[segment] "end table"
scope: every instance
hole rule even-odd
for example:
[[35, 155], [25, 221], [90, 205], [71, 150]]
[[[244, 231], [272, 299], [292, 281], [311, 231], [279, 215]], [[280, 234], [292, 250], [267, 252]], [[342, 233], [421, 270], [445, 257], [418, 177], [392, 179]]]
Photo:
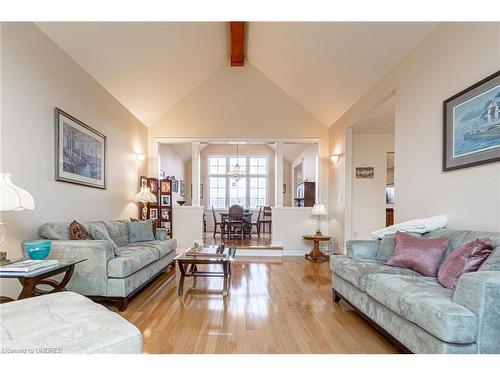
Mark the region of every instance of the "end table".
[[305, 235], [302, 237], [306, 240], [314, 241], [313, 242], [313, 248], [309, 253], [305, 255], [305, 259], [317, 262], [329, 261], [329, 256], [325, 254], [320, 251], [319, 246], [320, 241], [329, 241], [332, 237], [319, 234], [315, 234], [313, 235]]

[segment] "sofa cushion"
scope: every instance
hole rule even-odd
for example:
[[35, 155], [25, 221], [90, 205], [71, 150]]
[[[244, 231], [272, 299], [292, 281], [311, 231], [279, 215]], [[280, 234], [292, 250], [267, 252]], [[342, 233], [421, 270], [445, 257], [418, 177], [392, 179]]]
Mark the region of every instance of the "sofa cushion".
[[455, 289], [459, 279], [463, 274], [477, 271], [486, 258], [490, 255], [493, 250], [493, 248], [489, 238], [482, 238], [480, 239], [475, 239], [460, 246], [449, 255], [444, 262], [441, 267], [438, 274], [438, 281], [443, 286], [450, 289]]
[[117, 220], [113, 221], [108, 221], [104, 222], [105, 225], [108, 231], [110, 236], [115, 243], [118, 247], [122, 247], [130, 243], [129, 242], [128, 221], [124, 220]]
[[447, 248], [442, 257], [438, 267], [440, 267], [449, 254], [454, 250], [465, 242], [465, 238], [472, 232], [469, 230], [459, 230], [443, 229], [439, 229], [434, 231], [426, 233], [421, 237], [426, 238], [445, 238], [449, 239], [449, 243]]
[[155, 224], [154, 221], [148, 220], [150, 221], [141, 221], [131, 222], [127, 223], [128, 227], [129, 237], [129, 242], [132, 243], [147, 241], [151, 241], [154, 240], [153, 228]]
[[90, 235], [92, 236], [94, 240], [104, 240], [108, 241], [112, 244], [113, 250], [115, 256], [119, 256], [121, 254], [120, 250], [111, 238], [106, 228], [103, 223], [90, 223], [89, 226]]
[[[381, 240], [379, 248], [376, 255], [376, 259], [382, 261], [386, 261], [393, 254], [395, 246], [396, 238], [395, 233], [390, 235], [384, 236]], [[423, 235], [419, 233], [406, 232], [406, 234], [419, 238]]]
[[41, 225], [38, 229], [38, 233], [40, 237], [47, 239], [54, 240], [70, 240], [69, 226], [69, 222], [48, 222], [50, 223], [45, 223]]
[[122, 249], [130, 249], [143, 248], [148, 249], [146, 248], [157, 250], [159, 253], [159, 257], [161, 258], [167, 255], [176, 250], [176, 240], [155, 240], [153, 241], [140, 242], [127, 245]]
[[478, 318], [474, 313], [465, 307], [452, 301], [453, 291], [443, 287], [438, 283], [436, 278], [417, 276], [381, 274], [371, 274], [366, 279], [366, 293], [373, 298], [399, 315], [409, 320], [436, 337], [445, 342], [460, 344], [474, 343], [478, 332]]
[[331, 267], [334, 273], [350, 282], [362, 291], [366, 291], [366, 277], [371, 274], [378, 273], [400, 274], [405, 275], [420, 275], [416, 272], [409, 269], [387, 266], [381, 262], [375, 261], [364, 261], [354, 260], [344, 256], [332, 256], [331, 261]]
[[496, 232], [473, 231], [464, 239], [467, 241], [472, 240], [478, 238], [488, 237], [493, 245], [494, 250], [482, 264], [478, 271], [500, 271], [500, 233]]
[[2, 353], [22, 353], [28, 350], [37, 353], [44, 349], [64, 354], [75, 353], [113, 353], [117, 354], [136, 353], [142, 353], [143, 345], [142, 335], [136, 327], [117, 314], [81, 295], [71, 292], [60, 292], [41, 296], [19, 300], [3, 304], [0, 310], [2, 337], [0, 344]]
[[449, 241], [447, 238], [416, 238], [402, 232], [396, 232], [396, 245], [393, 253], [386, 263], [386, 265], [412, 269], [420, 273], [425, 276], [437, 276], [438, 266], [440, 260], [448, 245]]
[[160, 253], [157, 248], [137, 245], [135, 246], [130, 245], [120, 248], [120, 256], [111, 259], [108, 263], [108, 277], [115, 278], [123, 278], [129, 276], [161, 258], [160, 257]]

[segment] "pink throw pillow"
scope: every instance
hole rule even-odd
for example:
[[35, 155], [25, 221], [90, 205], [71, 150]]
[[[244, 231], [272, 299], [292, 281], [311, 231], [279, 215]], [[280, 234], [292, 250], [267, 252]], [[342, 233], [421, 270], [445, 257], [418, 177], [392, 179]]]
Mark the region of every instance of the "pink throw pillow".
[[491, 242], [489, 238], [482, 238], [473, 240], [457, 248], [448, 256], [438, 272], [438, 281], [445, 287], [451, 289], [455, 289], [461, 275], [470, 272], [475, 272], [491, 253], [494, 250]]
[[441, 258], [448, 246], [449, 238], [434, 238], [430, 239], [424, 238], [419, 238], [400, 232], [396, 232], [396, 242], [394, 251], [390, 258], [387, 260], [386, 265], [412, 269], [425, 276], [435, 277], [437, 275], [438, 265]]

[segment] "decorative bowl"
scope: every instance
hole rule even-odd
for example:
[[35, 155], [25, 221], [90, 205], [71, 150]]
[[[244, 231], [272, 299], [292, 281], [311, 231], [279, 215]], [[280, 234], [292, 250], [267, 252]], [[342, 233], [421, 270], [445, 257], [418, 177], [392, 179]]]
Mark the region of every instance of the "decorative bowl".
[[36, 241], [27, 241], [23, 243], [24, 248], [26, 252], [30, 259], [35, 260], [42, 260], [46, 258], [49, 254], [51, 249], [51, 240], [38, 240]]

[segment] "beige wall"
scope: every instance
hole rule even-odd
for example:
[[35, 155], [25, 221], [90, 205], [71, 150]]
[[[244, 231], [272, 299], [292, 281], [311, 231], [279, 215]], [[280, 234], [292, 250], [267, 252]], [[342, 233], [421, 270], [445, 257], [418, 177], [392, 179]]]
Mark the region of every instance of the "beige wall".
[[[352, 209], [351, 213], [351, 231], [349, 239], [371, 239], [371, 232], [385, 227], [385, 219], [386, 199], [385, 195], [387, 164], [387, 152], [394, 152], [394, 135], [353, 135], [352, 140], [352, 165], [351, 172], [352, 184], [351, 205]], [[366, 166], [374, 167], [374, 178], [370, 179], [359, 179], [355, 178], [355, 168]]]
[[[147, 132], [145, 127], [122, 106], [102, 87], [39, 30], [33, 23], [3, 23], [1, 34], [1, 106], [1, 171], [12, 173], [14, 182], [29, 191], [34, 197], [36, 208], [33, 212], [27, 211], [2, 213], [2, 219], [7, 225], [7, 239], [3, 250], [7, 251], [9, 258], [14, 259], [21, 256], [20, 241], [37, 237], [36, 228], [46, 221], [59, 221], [126, 218], [137, 215], [137, 206], [131, 202], [138, 188], [138, 176], [146, 173], [145, 163], [137, 162], [135, 153], [146, 153]], [[107, 159], [107, 177], [108, 189], [104, 190], [54, 181], [54, 110], [56, 106], [105, 134], [108, 140]], [[2, 295], [15, 296], [18, 290], [17, 281], [12, 283], [2, 280]]]
[[[448, 172], [442, 172], [442, 101], [498, 70], [500, 65], [500, 23], [442, 23], [427, 38], [403, 59], [330, 128], [330, 153], [345, 152], [345, 128], [352, 125], [390, 94], [396, 90], [395, 157], [395, 184], [397, 188], [396, 211], [396, 222], [418, 217], [423, 217], [438, 214], [446, 214], [449, 218], [450, 227], [499, 231], [500, 225], [500, 163], [495, 163]], [[344, 237], [344, 170], [346, 161], [344, 157], [338, 164], [332, 164], [330, 175], [330, 229], [342, 244]]]

